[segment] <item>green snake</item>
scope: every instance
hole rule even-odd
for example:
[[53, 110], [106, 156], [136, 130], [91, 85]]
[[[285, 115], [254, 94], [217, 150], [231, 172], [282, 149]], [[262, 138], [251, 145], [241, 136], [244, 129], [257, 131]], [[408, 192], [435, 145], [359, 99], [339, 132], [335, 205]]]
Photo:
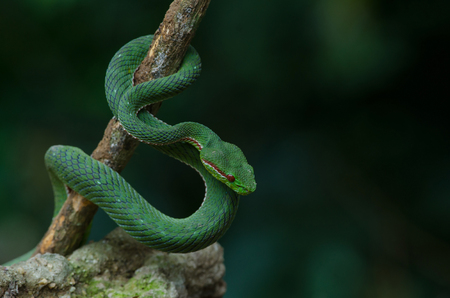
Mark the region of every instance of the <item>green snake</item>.
[[141, 243], [158, 250], [169, 252], [192, 252], [206, 247], [215, 242], [226, 232], [235, 216], [239, 201], [239, 196], [252, 193], [256, 188], [253, 168], [248, 163], [243, 153], [237, 146], [223, 141], [209, 128], [201, 124], [193, 122], [185, 122], [171, 126], [154, 117], [143, 108], [151, 104], [165, 100], [181, 92], [193, 83], [200, 74], [201, 66], [200, 57], [192, 46], [189, 47], [178, 73], [133, 86], [134, 72], [145, 56], [154, 36], [150, 35], [132, 40], [121, 48], [113, 57], [107, 69], [105, 81], [105, 90], [109, 106], [115, 118], [119, 120], [126, 131], [135, 138], [172, 157], [194, 168], [204, 180], [206, 189], [203, 203], [197, 211], [187, 218], [172, 218], [160, 212], [151, 205], [118, 174], [107, 166], [93, 159], [78, 148], [67, 146], [52, 146], [45, 155], [45, 162], [53, 186], [56, 215], [67, 197], [66, 185], [103, 209], [114, 221], [130, 235]]

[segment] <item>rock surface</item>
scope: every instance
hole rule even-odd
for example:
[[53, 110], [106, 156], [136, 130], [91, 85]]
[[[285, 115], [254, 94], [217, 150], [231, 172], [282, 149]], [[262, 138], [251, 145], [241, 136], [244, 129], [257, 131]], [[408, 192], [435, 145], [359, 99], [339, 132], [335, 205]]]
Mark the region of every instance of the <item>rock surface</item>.
[[76, 297], [112, 298], [117, 297], [199, 297], [222, 297], [226, 290], [226, 285], [223, 279], [225, 272], [222, 247], [216, 243], [207, 248], [196, 252], [185, 254], [169, 254], [151, 249], [134, 240], [118, 227], [108, 235], [102, 241], [85, 245], [66, 258], [57, 254], [50, 254], [38, 255], [26, 261], [5, 267], [0, 265], [0, 297], [8, 298], [13, 297], [59, 297], [63, 298]]

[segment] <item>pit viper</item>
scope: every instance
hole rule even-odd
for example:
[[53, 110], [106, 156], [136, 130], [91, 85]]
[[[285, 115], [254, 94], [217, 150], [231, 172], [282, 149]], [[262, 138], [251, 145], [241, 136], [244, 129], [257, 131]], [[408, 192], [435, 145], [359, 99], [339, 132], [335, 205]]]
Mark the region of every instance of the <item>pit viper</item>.
[[247, 195], [256, 190], [256, 184], [253, 168], [249, 165], [242, 151], [235, 145], [222, 141], [219, 136], [206, 126], [193, 122], [184, 122], [172, 126], [158, 119], [143, 108], [151, 104], [163, 101], [180, 93], [193, 83], [200, 74], [201, 66], [200, 57], [193, 47], [189, 47], [177, 73], [133, 86], [133, 74], [147, 53], [154, 36], [150, 35], [132, 40], [121, 48], [113, 57], [107, 69], [105, 80], [105, 88], [108, 104], [114, 116], [129, 134], [159, 151], [190, 166], [200, 174], [205, 184], [205, 196], [202, 204], [197, 211], [187, 218], [174, 218], [161, 213], [150, 204], [117, 173], [107, 166], [92, 158], [76, 147], [56, 145], [50, 148], [45, 155], [45, 163], [52, 183], [55, 200], [55, 216], [67, 197], [66, 186], [77, 192], [101, 208], [122, 228], [135, 239], [148, 246], [161, 251], [182, 253], [191, 252], [207, 247], [218, 240], [229, 228], [235, 216], [238, 207], [240, 195]]

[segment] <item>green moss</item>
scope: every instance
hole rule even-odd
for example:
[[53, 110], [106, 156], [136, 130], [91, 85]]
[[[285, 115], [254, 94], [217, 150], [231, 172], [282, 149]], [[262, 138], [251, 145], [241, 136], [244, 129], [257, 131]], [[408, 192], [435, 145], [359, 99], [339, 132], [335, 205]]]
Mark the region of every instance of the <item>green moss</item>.
[[84, 288], [85, 294], [80, 296], [74, 294], [74, 297], [85, 297], [84, 295], [88, 297], [101, 298], [116, 298], [137, 297], [141, 298], [148, 297], [166, 297], [168, 294], [168, 290], [164, 282], [157, 277], [148, 274], [146, 275], [137, 275], [126, 281], [113, 280], [111, 281], [100, 278], [93, 279], [86, 283], [86, 287]]
[[92, 279], [87, 285], [86, 290], [85, 288], [88, 297], [96, 297], [100, 298], [102, 297], [106, 297], [105, 291], [108, 289], [113, 288], [115, 285], [111, 282], [106, 280], [100, 279]]
[[87, 269], [86, 271], [86, 267], [81, 266], [78, 264], [73, 264], [74, 270], [72, 275], [77, 277], [77, 280], [84, 281], [88, 279], [91, 275], [91, 271], [90, 273]]

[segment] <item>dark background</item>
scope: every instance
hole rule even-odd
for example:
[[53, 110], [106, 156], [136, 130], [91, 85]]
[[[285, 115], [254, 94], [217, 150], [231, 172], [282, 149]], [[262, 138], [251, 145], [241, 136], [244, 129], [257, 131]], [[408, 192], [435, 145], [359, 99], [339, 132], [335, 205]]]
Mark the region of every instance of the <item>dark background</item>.
[[[234, 224], [220, 242], [224, 246], [229, 298], [252, 297], [450, 297], [450, 156], [448, 104], [450, 9], [448, 0], [416, 1], [294, 0], [278, 1], [231, 0], [212, 2], [193, 42], [203, 61], [203, 75], [188, 91], [164, 104], [158, 116], [167, 122], [197, 121], [210, 127], [224, 139], [240, 146], [255, 169], [258, 186], [256, 193], [242, 199]], [[76, 145], [89, 153], [96, 147], [111, 116], [104, 95], [104, 74], [109, 60], [118, 49], [131, 39], [154, 32], [164, 16], [170, 1], [83, 0], [1, 1], [0, 9], [0, 263], [26, 252], [39, 241], [50, 223], [53, 207], [51, 188], [43, 163], [44, 152], [53, 144]], [[141, 144], [122, 175], [154, 205], [171, 216], [187, 216], [199, 207], [203, 194], [203, 184], [195, 172]], [[97, 241], [116, 226], [102, 211], [96, 217], [91, 237]]]

